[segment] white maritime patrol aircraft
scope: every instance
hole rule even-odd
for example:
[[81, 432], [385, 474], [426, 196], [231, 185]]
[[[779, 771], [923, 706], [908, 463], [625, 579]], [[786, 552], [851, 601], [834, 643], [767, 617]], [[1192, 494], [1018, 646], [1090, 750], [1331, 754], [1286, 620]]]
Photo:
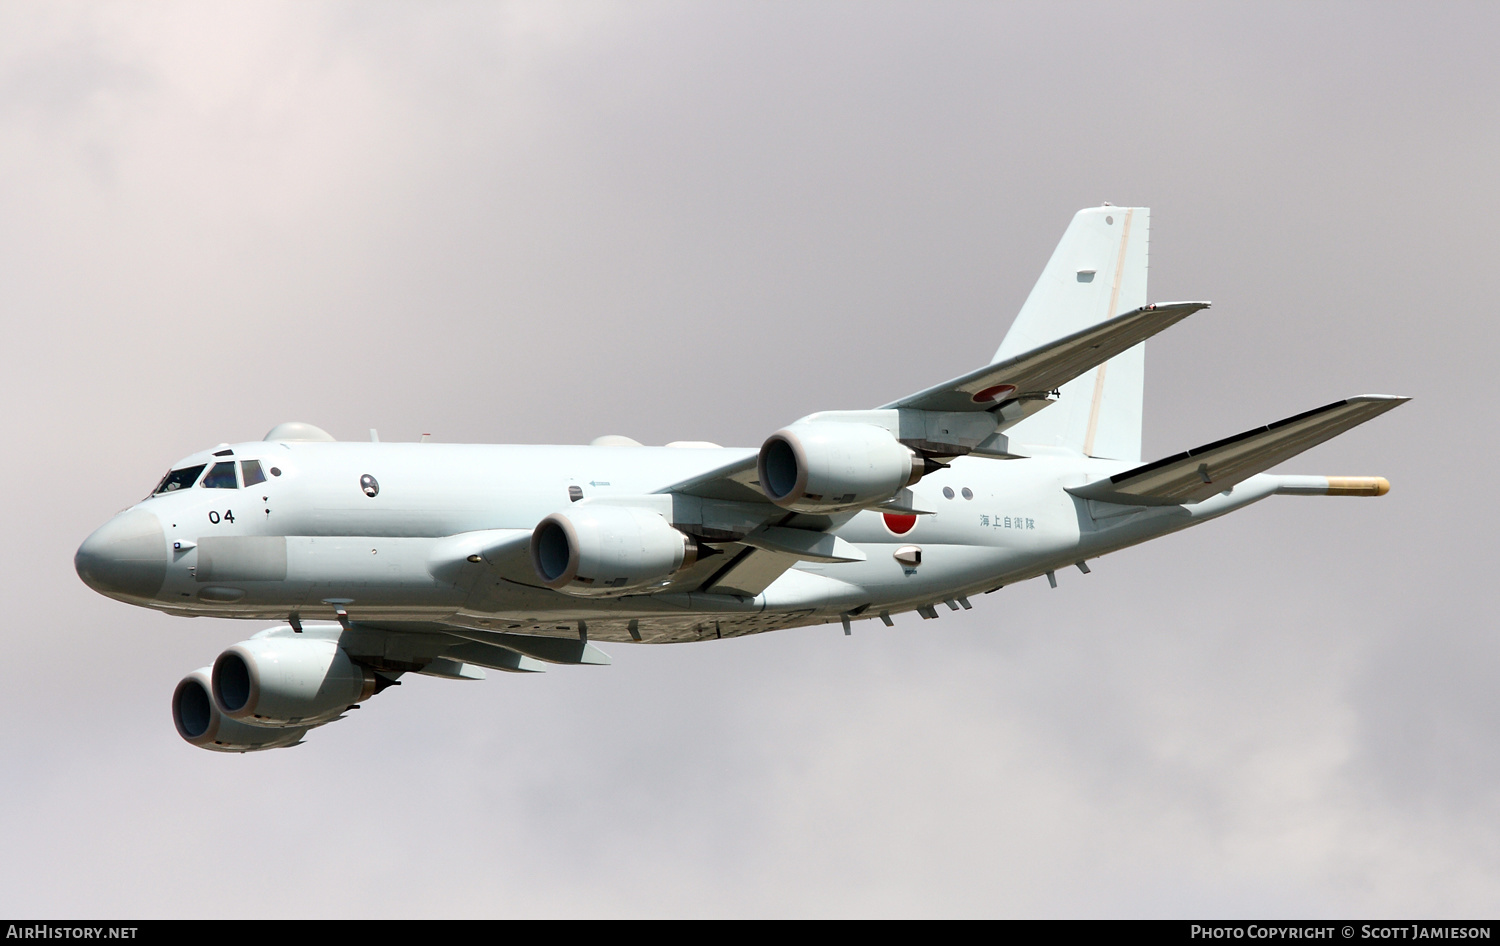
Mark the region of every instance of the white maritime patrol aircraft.
[[82, 581], [106, 596], [173, 614], [277, 621], [181, 680], [172, 697], [172, 718], [185, 741], [212, 750], [243, 752], [289, 746], [411, 673], [462, 680], [482, 679], [485, 669], [531, 673], [551, 664], [608, 664], [596, 641], [662, 643], [714, 640], [800, 626], [917, 615], [971, 608], [971, 597], [1062, 569], [1223, 515], [1272, 495], [1382, 496], [1390, 486], [1383, 478], [1268, 474], [1265, 470], [1407, 401], [1383, 394], [1352, 397], [1153, 462], [1141, 462], [1144, 340], [1210, 304], [1146, 302], [1149, 209], [1102, 206], [1077, 213], [990, 364], [874, 409], [813, 413], [771, 434], [758, 450], [687, 441], [651, 448], [614, 435], [581, 447], [342, 442], [308, 423], [283, 423], [259, 441], [221, 445], [178, 461], [147, 498], [107, 522], [84, 541], [74, 559]]

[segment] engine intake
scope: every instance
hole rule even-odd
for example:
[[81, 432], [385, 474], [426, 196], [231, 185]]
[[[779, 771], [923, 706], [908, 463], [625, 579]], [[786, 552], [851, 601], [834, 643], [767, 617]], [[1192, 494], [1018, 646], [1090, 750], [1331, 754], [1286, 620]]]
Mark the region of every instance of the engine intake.
[[181, 737], [192, 745], [211, 750], [229, 752], [249, 752], [288, 746], [298, 743], [310, 727], [274, 728], [251, 725], [223, 716], [212, 697], [210, 668], [204, 667], [189, 674], [177, 685], [172, 698], [173, 721]]
[[264, 638], [237, 643], [224, 651], [214, 663], [211, 678], [212, 701], [223, 716], [257, 727], [287, 727], [315, 725], [334, 719], [350, 705], [367, 699], [376, 692], [377, 680], [373, 672], [354, 663], [335, 641], [314, 639]]
[[697, 540], [673, 527], [658, 513], [648, 509], [590, 504], [547, 516], [534, 528], [530, 549], [533, 566], [544, 586], [578, 596], [602, 596], [619, 595], [664, 580], [688, 567], [713, 550], [700, 545]]
[[760, 449], [757, 466], [761, 489], [774, 504], [795, 512], [826, 513], [878, 504], [894, 496], [899, 490], [918, 481], [935, 464], [920, 457], [895, 439], [889, 430], [869, 424], [813, 421], [794, 424], [771, 435]]

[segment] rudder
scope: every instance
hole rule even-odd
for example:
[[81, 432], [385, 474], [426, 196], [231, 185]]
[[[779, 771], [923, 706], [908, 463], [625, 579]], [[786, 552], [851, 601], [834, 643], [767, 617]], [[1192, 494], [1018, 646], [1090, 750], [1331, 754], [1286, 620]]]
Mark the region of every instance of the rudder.
[[[1150, 209], [1106, 206], [1078, 211], [996, 353], [992, 363], [1029, 351], [1146, 304]], [[1006, 431], [1013, 442], [1064, 447], [1084, 455], [1140, 462], [1144, 380], [1144, 342], [1060, 387], [1060, 401]]]

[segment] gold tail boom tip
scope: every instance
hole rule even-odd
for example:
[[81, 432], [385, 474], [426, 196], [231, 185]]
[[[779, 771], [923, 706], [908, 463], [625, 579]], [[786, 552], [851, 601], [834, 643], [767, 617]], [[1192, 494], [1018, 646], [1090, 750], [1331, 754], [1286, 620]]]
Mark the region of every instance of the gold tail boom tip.
[[1390, 491], [1390, 482], [1385, 477], [1335, 477], [1328, 477], [1327, 495], [1356, 496], [1383, 496]]

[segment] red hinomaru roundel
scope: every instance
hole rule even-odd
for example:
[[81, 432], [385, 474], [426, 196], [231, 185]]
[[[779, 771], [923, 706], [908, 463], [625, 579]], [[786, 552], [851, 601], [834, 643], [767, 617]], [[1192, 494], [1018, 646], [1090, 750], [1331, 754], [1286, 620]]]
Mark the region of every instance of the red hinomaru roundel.
[[897, 535], [903, 535], [913, 530], [918, 517], [914, 515], [902, 515], [885, 513], [882, 518], [887, 529]]

